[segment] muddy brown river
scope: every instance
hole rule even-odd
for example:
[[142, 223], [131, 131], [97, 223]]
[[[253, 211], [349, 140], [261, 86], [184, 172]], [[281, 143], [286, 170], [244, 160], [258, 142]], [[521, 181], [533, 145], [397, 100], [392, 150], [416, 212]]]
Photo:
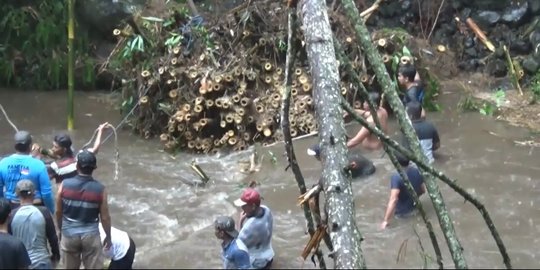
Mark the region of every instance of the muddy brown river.
[[[305, 223], [301, 209], [295, 205], [299, 190], [290, 171], [285, 172], [284, 148], [282, 144], [263, 149], [264, 158], [261, 171], [249, 176], [240, 173], [238, 162], [249, 158], [250, 151], [223, 156], [210, 157], [179, 154], [174, 158], [160, 151], [159, 141], [145, 140], [123, 129], [119, 134], [120, 169], [119, 180], [114, 182], [114, 138], [109, 139], [102, 147], [98, 157], [98, 168], [94, 175], [108, 186], [113, 226], [128, 231], [137, 244], [135, 268], [221, 268], [220, 245], [214, 234], [212, 223], [216, 215], [239, 215], [232, 202], [241, 194], [242, 184], [252, 178], [259, 182], [264, 201], [274, 212], [274, 227], [273, 246], [276, 252], [273, 268], [313, 268], [309, 258], [304, 265], [299, 256], [308, 239], [304, 232]], [[441, 136], [441, 146], [435, 166], [445, 172], [474, 194], [486, 205], [507, 247], [515, 268], [538, 268], [540, 220], [539, 200], [540, 149], [517, 146], [512, 141], [529, 139], [532, 135], [526, 130], [516, 128], [477, 113], [460, 113], [456, 106], [460, 93], [451, 89], [444, 89], [449, 92], [441, 96], [442, 112], [428, 114], [428, 118], [435, 123]], [[385, 232], [378, 229], [384, 213], [389, 193], [389, 177], [394, 170], [389, 160], [380, 152], [368, 154], [377, 167], [377, 172], [368, 178], [357, 180], [353, 183], [356, 208], [356, 220], [365, 240], [362, 247], [369, 268], [418, 268], [423, 266], [416, 230], [429, 256], [434, 256], [427, 233], [420, 218], [394, 222]], [[28, 92], [1, 90], [0, 101], [18, 128], [30, 130], [34, 136], [34, 141], [44, 145], [50, 145], [54, 134], [66, 128], [66, 92]], [[470, 268], [503, 268], [502, 259], [494, 242], [478, 211], [445, 185], [440, 183], [444, 198], [455, 223]], [[97, 125], [107, 120], [115, 126], [121, 118], [117, 110], [105, 101], [106, 94], [77, 92], [76, 97], [76, 129], [72, 134], [76, 148], [88, 141]], [[310, 187], [321, 172], [320, 164], [306, 154], [306, 148], [317, 141], [317, 137], [294, 141], [302, 171]], [[206, 188], [197, 188], [184, 185], [180, 178], [197, 178], [189, 166], [194, 159], [212, 179]], [[7, 154], [13, 151], [13, 130], [0, 115], [0, 154]], [[440, 230], [436, 232], [443, 252], [445, 267], [454, 267]], [[428, 196], [423, 196], [421, 200], [427, 209], [427, 213], [437, 229], [439, 224]], [[396, 120], [391, 119], [390, 130], [393, 137], [397, 136]], [[277, 157], [277, 163], [272, 164], [269, 151]], [[399, 249], [403, 246], [406, 252], [397, 260]], [[348, 127], [348, 132], [354, 132], [358, 125]], [[429, 266], [434, 267], [436, 262], [430, 261]]]

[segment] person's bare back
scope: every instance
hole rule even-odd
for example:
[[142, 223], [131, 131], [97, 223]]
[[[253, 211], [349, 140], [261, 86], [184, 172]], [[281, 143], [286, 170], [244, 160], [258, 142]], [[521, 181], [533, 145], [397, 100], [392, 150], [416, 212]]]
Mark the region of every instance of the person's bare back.
[[[383, 145], [382, 143], [376, 135], [370, 132], [368, 137], [363, 140], [362, 143], [362, 148], [373, 151], [381, 149]], [[383, 132], [387, 134], [387, 123], [388, 115], [385, 109], [381, 107], [377, 110], [377, 115]], [[367, 122], [371, 125], [375, 126], [375, 124], [372, 116], [370, 114], [367, 118]], [[363, 130], [366, 127], [362, 127]]]

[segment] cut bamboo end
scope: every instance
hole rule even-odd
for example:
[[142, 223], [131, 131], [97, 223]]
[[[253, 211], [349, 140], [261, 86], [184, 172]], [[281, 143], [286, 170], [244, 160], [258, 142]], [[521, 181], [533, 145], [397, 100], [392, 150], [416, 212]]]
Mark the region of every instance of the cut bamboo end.
[[170, 91], [169, 90], [168, 96], [172, 99], [176, 99], [178, 95], [178, 91], [175, 89]]
[[189, 149], [194, 149], [196, 146], [196, 142], [194, 141], [188, 141], [187, 146]]
[[185, 120], [185, 121], [189, 122], [190, 121], [192, 116], [191, 113], [187, 113], [184, 118]]
[[269, 128], [264, 128], [263, 133], [264, 136], [266, 137], [270, 137], [272, 134], [272, 130]]
[[291, 129], [290, 131], [291, 137], [295, 137], [299, 134], [297, 134], [297, 130], [295, 129]]
[[176, 122], [177, 122], [179, 123], [184, 121], [184, 115], [179, 115], [175, 117]]
[[272, 100], [271, 102], [271, 106], [274, 108], [279, 108], [280, 106], [280, 102], [277, 100]]
[[411, 57], [407, 56], [403, 56], [400, 58], [400, 62], [402, 65], [413, 64], [414, 64], [413, 61], [413, 59]]
[[178, 55], [180, 53], [181, 49], [179, 46], [177, 46], [172, 49], [174, 50], [172, 50], [175, 55]]
[[244, 88], [241, 88], [237, 89], [237, 94], [242, 96], [243, 95], [245, 94], [245, 89]]
[[360, 81], [363, 83], [367, 83], [369, 79], [369, 76], [366, 74], [362, 74], [360, 78]]
[[219, 154], [219, 149], [215, 148], [214, 148], [210, 150], [209, 153], [209, 154], [214, 156], [215, 155]]
[[163, 75], [166, 70], [165, 67], [159, 67], [158, 70], [158, 74]]
[[391, 59], [391, 56], [387, 54], [384, 54], [382, 57], [383, 62], [386, 64], [390, 63]]
[[341, 89], [341, 93], [344, 97], [347, 93], [347, 88], [346, 87], [342, 87]]
[[272, 76], [273, 81], [276, 82], [274, 81], [279, 81], [280, 79], [280, 75], [276, 73], [275, 72]]
[[274, 93], [271, 95], [271, 99], [275, 101], [277, 101], [281, 100], [281, 95], [278, 93]]
[[214, 83], [212, 87], [213, 91], [217, 91], [216, 92], [221, 90], [222, 89], [222, 85], [218, 83]]
[[221, 120], [220, 122], [220, 126], [221, 128], [225, 128], [227, 126], [227, 122], [225, 120]]
[[268, 71], [272, 70], [272, 66], [273, 67], [271, 63], [268, 62], [264, 64], [264, 68], [267, 72]]
[[305, 108], [307, 104], [306, 103], [305, 101], [299, 101], [298, 103], [298, 107], [303, 109], [304, 108]]
[[245, 109], [243, 108], [237, 108], [236, 111], [237, 114], [241, 116], [245, 115]]
[[231, 103], [229, 99], [224, 99], [223, 101], [222, 108], [224, 109], [228, 109], [231, 105]]
[[306, 102], [308, 105], [312, 105], [313, 101], [312, 97], [308, 96], [306, 99]]
[[291, 87], [294, 88], [298, 87], [299, 83], [298, 84], [297, 80], [293, 80], [291, 84]]
[[185, 112], [187, 112], [191, 110], [191, 105], [189, 104], [183, 104], [182, 106], [182, 110]]
[[241, 125], [237, 125], [237, 129], [239, 133], [244, 133], [246, 131], [246, 127], [245, 126], [240, 124]]
[[246, 119], [247, 122], [249, 123], [253, 123], [255, 120], [253, 116], [248, 116]]
[[239, 84], [239, 87], [242, 89], [246, 89], [247, 87], [247, 82], [243, 81], [242, 80]]
[[228, 113], [225, 117], [225, 121], [228, 123], [232, 123], [234, 120], [234, 115], [232, 113]]
[[220, 98], [219, 98], [215, 100], [215, 106], [219, 108], [222, 108], [223, 106], [223, 100]]
[[150, 71], [146, 70], [145, 70], [141, 72], [141, 76], [144, 78], [148, 78], [151, 74]]
[[203, 111], [203, 106], [200, 104], [196, 104], [198, 105], [195, 105], [193, 109], [195, 111], [193, 112], [199, 113]]
[[230, 74], [228, 74], [224, 76], [224, 80], [227, 82], [232, 82], [234, 79], [232, 75]]
[[283, 74], [283, 72], [282, 68], [278, 68], [280, 67], [276, 68], [276, 69], [275, 73], [279, 75]]
[[355, 104], [352, 106], [356, 109], [358, 109], [362, 108], [362, 104], [359, 100], [355, 100], [353, 104]]
[[274, 80], [273, 85], [273, 87], [277, 90], [278, 90], [282, 87], [282, 83], [280, 81]]
[[248, 106], [250, 103], [250, 99], [246, 97], [244, 97], [240, 99], [240, 105], [244, 107]]
[[265, 111], [265, 109], [263, 105], [261, 104], [257, 104], [255, 108], [258, 113], [261, 113]]
[[207, 124], [208, 126], [208, 124], [210, 120], [209, 118], [202, 118], [199, 120], [199, 124], [201, 127], [205, 127]]
[[268, 75], [267, 74], [264, 78], [264, 82], [268, 84], [272, 83], [272, 77]]
[[215, 76], [213, 80], [218, 84], [221, 83], [221, 82], [223, 78], [223, 77], [222, 75], [218, 75], [216, 76]]
[[205, 100], [205, 104], [206, 108], [210, 108], [214, 106], [214, 101], [212, 100]]
[[262, 124], [258, 123], [257, 122], [256, 129], [257, 131], [262, 132], [264, 128], [264, 126]]
[[308, 81], [308, 77], [306, 75], [302, 75], [298, 77], [298, 80], [301, 85], [302, 83], [302, 85], [307, 83]]
[[142, 105], [147, 105], [149, 100], [148, 96], [144, 96], [139, 99], [139, 103]]
[[228, 130], [226, 134], [228, 135], [226, 136], [233, 137], [235, 134], [234, 130]]
[[297, 123], [296, 122], [295, 120], [291, 119], [290, 118], [289, 123], [291, 127], [295, 127]]
[[177, 81], [173, 79], [168, 79], [166, 82], [166, 84], [170, 86], [171, 85]]
[[258, 44], [261, 46], [265, 46], [267, 42], [265, 38], [260, 38]]
[[353, 41], [352, 37], [348, 37], [350, 36], [346, 37], [346, 39], [345, 39], [347, 43], [352, 43]]
[[302, 86], [303, 91], [306, 92], [310, 92], [312, 88], [312, 85], [308, 83], [304, 84]]
[[194, 101], [195, 105], [199, 105], [203, 103], [204, 102], [204, 98], [202, 97], [196, 97]]
[[120, 29], [114, 29], [113, 31], [113, 35], [116, 36], [118, 36], [122, 33]]
[[171, 61], [171, 63], [173, 66], [177, 64], [178, 62], [177, 58], [172, 58]]
[[296, 68], [295, 71], [294, 70], [296, 76], [299, 76], [303, 74], [303, 72], [302, 68]]
[[185, 125], [183, 123], [179, 123], [177, 126], [177, 131], [181, 132], [185, 130]]
[[238, 67], [235, 67], [233, 70], [233, 75], [237, 77], [242, 75], [242, 69]]
[[248, 78], [248, 81], [254, 81], [256, 78], [256, 73], [251, 71], [252, 72], [248, 72], [246, 75], [247, 80]]
[[221, 140], [217, 139], [216, 138], [213, 142], [214, 146], [220, 146], [221, 144]]
[[443, 45], [438, 45], [437, 47], [437, 51], [443, 53], [446, 51], [446, 47]]
[[244, 132], [243, 134], [243, 138], [245, 141], [249, 141], [251, 138], [251, 134], [248, 132]]
[[242, 120], [242, 116], [238, 115], [235, 115], [234, 118], [234, 122], [236, 125], [240, 125], [241, 124], [243, 119]]
[[227, 140], [227, 141], [229, 145], [235, 145], [237, 143], [238, 139], [236, 137], [232, 137]]
[[176, 131], [176, 127], [174, 126], [169, 126], [167, 129], [169, 133], [175, 132]]
[[234, 103], [239, 103], [241, 99], [241, 97], [237, 94], [236, 94], [231, 97], [233, 98], [231, 98]]
[[196, 122], [192, 124], [192, 126], [193, 130], [198, 131], [196, 132], [200, 131], [201, 126], [200, 125], [198, 122]]
[[195, 79], [198, 75], [197, 71], [196, 70], [192, 70], [188, 73], [188, 77], [191, 79]]
[[291, 88], [291, 94], [293, 97], [298, 95], [298, 89], [296, 88]]

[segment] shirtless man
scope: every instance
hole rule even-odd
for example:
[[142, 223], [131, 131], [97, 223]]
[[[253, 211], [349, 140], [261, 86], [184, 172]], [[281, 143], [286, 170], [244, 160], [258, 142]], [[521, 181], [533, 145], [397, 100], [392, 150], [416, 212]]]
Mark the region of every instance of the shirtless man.
[[[362, 127], [356, 135], [347, 142], [347, 147], [351, 148], [359, 144], [364, 149], [372, 151], [376, 150], [381, 149], [383, 144], [377, 137], [364, 127]], [[377, 115], [381, 125], [382, 131], [387, 134], [387, 123], [388, 115], [385, 109], [380, 106], [380, 97], [379, 93], [375, 92], [370, 92], [369, 95], [370, 100], [375, 104], [377, 111]], [[375, 125], [373, 118], [369, 110], [369, 106], [366, 100], [363, 105], [363, 110], [359, 109], [355, 111], [366, 119], [369, 124]]]

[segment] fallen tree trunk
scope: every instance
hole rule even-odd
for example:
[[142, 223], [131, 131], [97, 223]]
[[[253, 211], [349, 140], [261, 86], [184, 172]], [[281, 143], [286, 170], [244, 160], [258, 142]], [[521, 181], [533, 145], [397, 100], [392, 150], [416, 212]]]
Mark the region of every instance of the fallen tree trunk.
[[[427, 158], [423, 155], [422, 150], [415, 132], [409, 119], [405, 112], [404, 107], [397, 93], [397, 87], [388, 74], [380, 55], [372, 43], [369, 32], [365, 26], [361, 18], [357, 9], [352, 0], [342, 0], [347, 15], [354, 26], [359, 43], [366, 55], [368, 60], [372, 66], [377, 78], [392, 109], [395, 113], [402, 130], [406, 137], [415, 155], [418, 159], [427, 163]], [[463, 249], [455, 231], [452, 220], [447, 210], [441, 193], [434, 177], [422, 170], [427, 190], [436, 211], [439, 222], [454, 262], [455, 267], [459, 269], [465, 269], [468, 267], [465, 259], [463, 255]]]
[[[289, 7], [288, 16], [288, 41], [286, 58], [285, 77], [285, 91], [282, 95], [282, 101], [281, 126], [284, 138], [285, 148], [288, 161], [294, 175], [301, 194], [303, 194], [307, 191], [304, 178], [297, 162], [292, 141], [289, 116], [291, 95], [291, 89], [293, 68], [295, 60], [296, 48], [294, 45], [294, 40], [297, 34], [298, 25], [297, 24], [296, 8], [292, 7]], [[310, 208], [308, 204], [302, 204], [305, 220], [306, 218], [308, 232], [311, 238], [313, 238], [316, 231], [315, 230], [314, 222]], [[321, 250], [317, 248], [315, 252], [319, 261], [319, 265], [320, 269], [326, 269], [326, 266], [323, 255]]]
[[301, 0], [299, 5], [304, 33], [305, 45], [311, 70], [316, 113], [319, 126], [319, 136], [321, 148], [321, 158], [323, 166], [322, 181], [326, 199], [326, 208], [328, 212], [327, 223], [330, 236], [334, 249], [334, 261], [336, 269], [352, 269], [365, 268], [365, 262], [360, 245], [362, 237], [356, 225], [354, 202], [350, 177], [345, 170], [347, 163], [346, 135], [342, 117], [342, 110], [339, 105], [341, 98], [339, 89], [339, 77], [329, 20], [325, 4], [320, 0]]

